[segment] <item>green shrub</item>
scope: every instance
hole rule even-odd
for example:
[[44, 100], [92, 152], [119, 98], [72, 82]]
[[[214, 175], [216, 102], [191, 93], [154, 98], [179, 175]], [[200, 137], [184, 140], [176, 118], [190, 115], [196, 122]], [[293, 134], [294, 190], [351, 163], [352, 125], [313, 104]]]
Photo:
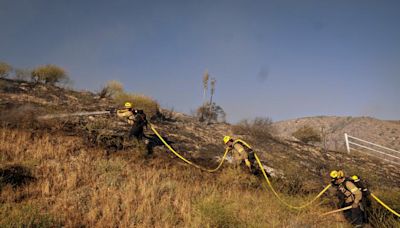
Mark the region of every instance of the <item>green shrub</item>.
[[292, 136], [305, 143], [316, 142], [321, 142], [321, 137], [319, 133], [313, 128], [309, 126], [303, 126], [293, 133]]
[[7, 77], [12, 70], [12, 66], [4, 62], [0, 62], [0, 78], [4, 78]]
[[144, 111], [148, 118], [155, 116], [159, 113], [159, 105], [155, 100], [150, 97], [140, 94], [131, 93], [123, 92], [119, 92], [115, 94], [114, 99], [117, 105], [123, 106], [125, 102], [130, 102], [132, 103], [134, 108], [136, 109], [140, 109]]
[[69, 79], [67, 75], [65, 70], [55, 65], [48, 64], [50, 65], [47, 65], [38, 67], [31, 72], [31, 76], [33, 81], [38, 82], [42, 82], [46, 84], [50, 84], [53, 85], [60, 82], [66, 81]]

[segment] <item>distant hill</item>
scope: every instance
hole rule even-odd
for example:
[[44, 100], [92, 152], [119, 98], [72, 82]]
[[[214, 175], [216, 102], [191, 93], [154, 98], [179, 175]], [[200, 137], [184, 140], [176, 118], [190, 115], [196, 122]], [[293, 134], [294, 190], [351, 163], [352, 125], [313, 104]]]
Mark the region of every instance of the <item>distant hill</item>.
[[[321, 136], [325, 135], [328, 149], [333, 150], [345, 150], [345, 143], [344, 134], [346, 133], [356, 137], [400, 151], [400, 121], [393, 121], [381, 120], [369, 117], [347, 117], [325, 116], [319, 116], [317, 117], [309, 117], [290, 120], [280, 121], [273, 124], [277, 134], [279, 137], [287, 139], [295, 139], [292, 135], [295, 131], [304, 126], [310, 126], [321, 133]], [[321, 142], [318, 146], [323, 146]]]

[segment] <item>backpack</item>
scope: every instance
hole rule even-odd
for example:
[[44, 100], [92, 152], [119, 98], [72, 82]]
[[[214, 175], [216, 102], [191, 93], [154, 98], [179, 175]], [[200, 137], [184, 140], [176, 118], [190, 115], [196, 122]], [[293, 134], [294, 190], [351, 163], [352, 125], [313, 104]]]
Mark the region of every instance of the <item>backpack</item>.
[[148, 124], [147, 118], [146, 115], [143, 110], [135, 110], [134, 113], [141, 121], [141, 123], [144, 125], [142, 126], [147, 126]]
[[366, 197], [370, 195], [370, 192], [368, 188], [368, 184], [362, 179], [359, 177], [356, 179], [350, 178], [346, 178], [346, 180], [350, 181], [358, 188], [359, 188], [362, 193], [363, 197], [365, 196]]

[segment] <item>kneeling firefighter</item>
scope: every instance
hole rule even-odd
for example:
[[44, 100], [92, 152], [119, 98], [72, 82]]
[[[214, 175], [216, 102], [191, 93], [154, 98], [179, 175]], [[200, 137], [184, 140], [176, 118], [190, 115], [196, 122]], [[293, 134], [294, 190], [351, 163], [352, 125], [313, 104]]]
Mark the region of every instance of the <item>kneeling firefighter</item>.
[[237, 140], [233, 140], [230, 136], [225, 136], [223, 139], [224, 143], [228, 148], [231, 152], [232, 150], [234, 163], [238, 166], [243, 164], [248, 168], [251, 173], [255, 174], [259, 174], [259, 168], [255, 158], [253, 150], [250, 147], [243, 143]]
[[346, 178], [343, 171], [339, 170], [333, 170], [330, 174], [332, 185], [337, 187], [339, 202], [339, 207], [342, 208], [352, 206], [352, 208], [344, 211], [344, 215], [347, 220], [356, 227], [362, 227], [365, 221], [364, 216], [364, 209], [361, 203], [362, 201], [363, 195], [359, 188], [348, 178]]
[[[124, 107], [123, 109], [116, 110], [117, 117], [124, 118], [127, 120], [128, 124], [132, 126], [128, 135], [129, 139], [135, 138], [139, 141], [143, 141], [144, 136], [145, 138], [144, 131], [144, 127], [148, 125], [147, 119], [145, 113], [141, 110], [134, 109], [132, 103], [128, 102], [125, 102]], [[147, 150], [147, 155], [151, 155], [152, 153], [152, 148], [149, 144], [147, 140], [144, 141], [145, 142]]]

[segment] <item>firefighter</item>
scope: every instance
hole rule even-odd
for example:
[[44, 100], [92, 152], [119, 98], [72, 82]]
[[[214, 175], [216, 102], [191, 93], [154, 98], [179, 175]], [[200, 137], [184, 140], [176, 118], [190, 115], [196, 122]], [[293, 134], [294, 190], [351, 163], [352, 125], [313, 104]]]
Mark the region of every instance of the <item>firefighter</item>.
[[[144, 127], [147, 126], [147, 121], [145, 113], [141, 110], [134, 109], [132, 103], [128, 102], [125, 102], [124, 107], [124, 108], [116, 111], [117, 116], [121, 118], [125, 118], [127, 120], [128, 124], [132, 126], [128, 135], [129, 139], [135, 138], [139, 141], [143, 141], [143, 139], [147, 137], [144, 134]], [[149, 143], [148, 140], [144, 140], [145, 145], [146, 144], [147, 151], [147, 155], [151, 155], [152, 153], [152, 147]]]
[[248, 168], [250, 172], [254, 174], [258, 174], [259, 173], [257, 167], [258, 167], [256, 161], [253, 150], [247, 146], [240, 142], [236, 142], [229, 136], [225, 136], [223, 139], [225, 145], [232, 151], [234, 163], [238, 166], [243, 164]]
[[360, 178], [360, 177], [356, 175], [352, 175], [350, 179], [359, 189], [362, 193], [361, 207], [362, 207], [364, 215], [364, 221], [367, 222], [368, 222], [368, 215], [369, 207], [370, 209], [372, 203], [370, 198], [370, 194], [371, 194], [367, 186], [367, 183]]
[[349, 179], [345, 177], [344, 172], [340, 170], [333, 170], [330, 174], [331, 179], [333, 186], [336, 186], [338, 192], [339, 204], [341, 208], [347, 207], [351, 205], [352, 208], [344, 211], [344, 215], [347, 220], [356, 227], [362, 227], [364, 220], [364, 214], [361, 205], [362, 197], [363, 197], [362, 193], [358, 187]]

